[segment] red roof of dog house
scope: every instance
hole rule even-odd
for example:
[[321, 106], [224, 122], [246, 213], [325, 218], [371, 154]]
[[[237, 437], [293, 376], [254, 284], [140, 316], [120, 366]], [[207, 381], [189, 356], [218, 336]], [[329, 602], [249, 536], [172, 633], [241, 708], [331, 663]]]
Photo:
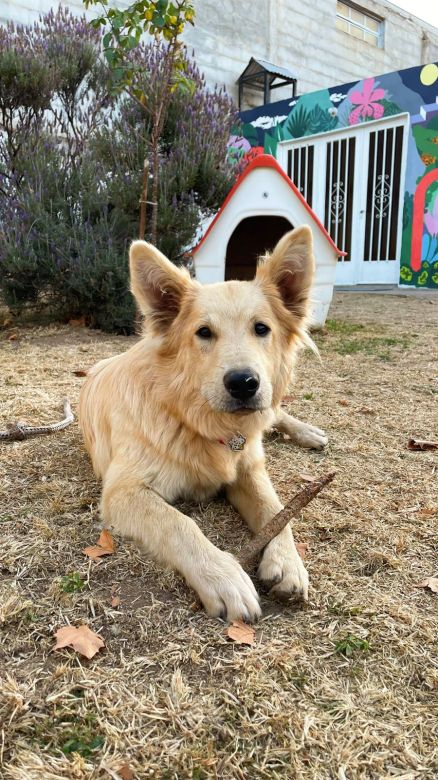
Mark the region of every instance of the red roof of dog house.
[[199, 249], [213, 229], [221, 214], [225, 211], [237, 190], [248, 175], [256, 168], [267, 168], [275, 170], [285, 181], [289, 187], [305, 208], [309, 215], [310, 219], [322, 233], [325, 238], [338, 256], [345, 256], [346, 252], [338, 249], [331, 237], [317, 216], [304, 198], [301, 193], [273, 156], [268, 154], [260, 154], [251, 160], [228, 194], [219, 210], [212, 221], [199, 243], [191, 250], [190, 254], [194, 255]]

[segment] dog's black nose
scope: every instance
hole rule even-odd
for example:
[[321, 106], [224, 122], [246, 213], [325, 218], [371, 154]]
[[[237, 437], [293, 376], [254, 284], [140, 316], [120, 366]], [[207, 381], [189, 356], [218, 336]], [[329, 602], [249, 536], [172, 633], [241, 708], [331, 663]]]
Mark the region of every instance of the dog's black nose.
[[225, 387], [233, 398], [244, 401], [254, 396], [258, 389], [260, 384], [259, 377], [248, 369], [237, 371], [229, 371], [225, 374], [223, 379]]

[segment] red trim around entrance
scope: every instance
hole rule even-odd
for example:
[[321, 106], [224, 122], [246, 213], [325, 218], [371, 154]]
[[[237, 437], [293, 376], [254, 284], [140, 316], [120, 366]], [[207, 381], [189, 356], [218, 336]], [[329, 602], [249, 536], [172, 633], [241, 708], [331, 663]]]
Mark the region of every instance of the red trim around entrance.
[[423, 234], [425, 197], [427, 190], [431, 184], [438, 179], [438, 167], [427, 173], [417, 186], [414, 196], [413, 209], [412, 237], [411, 250], [411, 269], [415, 272], [420, 271], [422, 263], [422, 244]]
[[228, 194], [219, 210], [210, 224], [204, 235], [198, 244], [191, 251], [192, 255], [196, 254], [212, 230], [221, 215], [231, 200], [235, 192], [249, 174], [256, 168], [269, 168], [274, 170], [281, 175], [294, 194], [301, 202], [312, 220], [323, 234], [325, 238], [338, 256], [345, 256], [347, 253], [337, 248], [334, 242], [316, 215], [300, 192], [272, 155], [260, 154], [249, 163]]

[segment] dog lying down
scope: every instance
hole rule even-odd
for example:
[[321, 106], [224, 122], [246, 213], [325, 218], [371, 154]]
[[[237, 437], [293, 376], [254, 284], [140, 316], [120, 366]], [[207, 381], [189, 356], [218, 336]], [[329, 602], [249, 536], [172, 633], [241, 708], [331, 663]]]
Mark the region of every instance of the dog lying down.
[[[262, 433], [274, 426], [302, 447], [323, 448], [327, 441], [323, 431], [294, 419], [279, 407], [287, 389], [297, 350], [307, 337], [305, 330], [314, 265], [311, 230], [304, 226], [285, 234], [271, 254], [260, 261], [254, 280], [201, 285], [171, 263], [152, 245], [136, 240], [130, 248], [131, 288], [148, 324], [144, 337], [125, 353], [99, 362], [89, 373], [81, 394], [80, 423], [96, 475], [103, 480], [101, 511], [104, 524], [142, 544], [150, 555], [180, 572], [198, 594], [209, 615], [253, 621], [262, 613], [253, 583], [232, 555], [219, 549], [206, 538], [194, 521], [171, 506], [179, 498], [205, 501], [225, 486], [227, 497], [255, 533], [283, 507], [265, 470]], [[308, 576], [295, 545], [290, 525], [265, 548], [257, 577], [279, 596], [307, 599]]]

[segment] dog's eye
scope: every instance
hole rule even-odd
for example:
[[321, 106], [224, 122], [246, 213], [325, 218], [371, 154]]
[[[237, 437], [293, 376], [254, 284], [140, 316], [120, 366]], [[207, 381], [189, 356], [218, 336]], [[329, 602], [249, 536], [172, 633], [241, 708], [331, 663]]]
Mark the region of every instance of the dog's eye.
[[212, 338], [213, 334], [209, 327], [205, 326], [200, 328], [199, 328], [196, 334], [199, 338], [207, 340], [208, 339]]
[[266, 334], [270, 332], [270, 328], [265, 324], [261, 322], [257, 322], [254, 326], [255, 333], [259, 336], [263, 336], [268, 335]]

